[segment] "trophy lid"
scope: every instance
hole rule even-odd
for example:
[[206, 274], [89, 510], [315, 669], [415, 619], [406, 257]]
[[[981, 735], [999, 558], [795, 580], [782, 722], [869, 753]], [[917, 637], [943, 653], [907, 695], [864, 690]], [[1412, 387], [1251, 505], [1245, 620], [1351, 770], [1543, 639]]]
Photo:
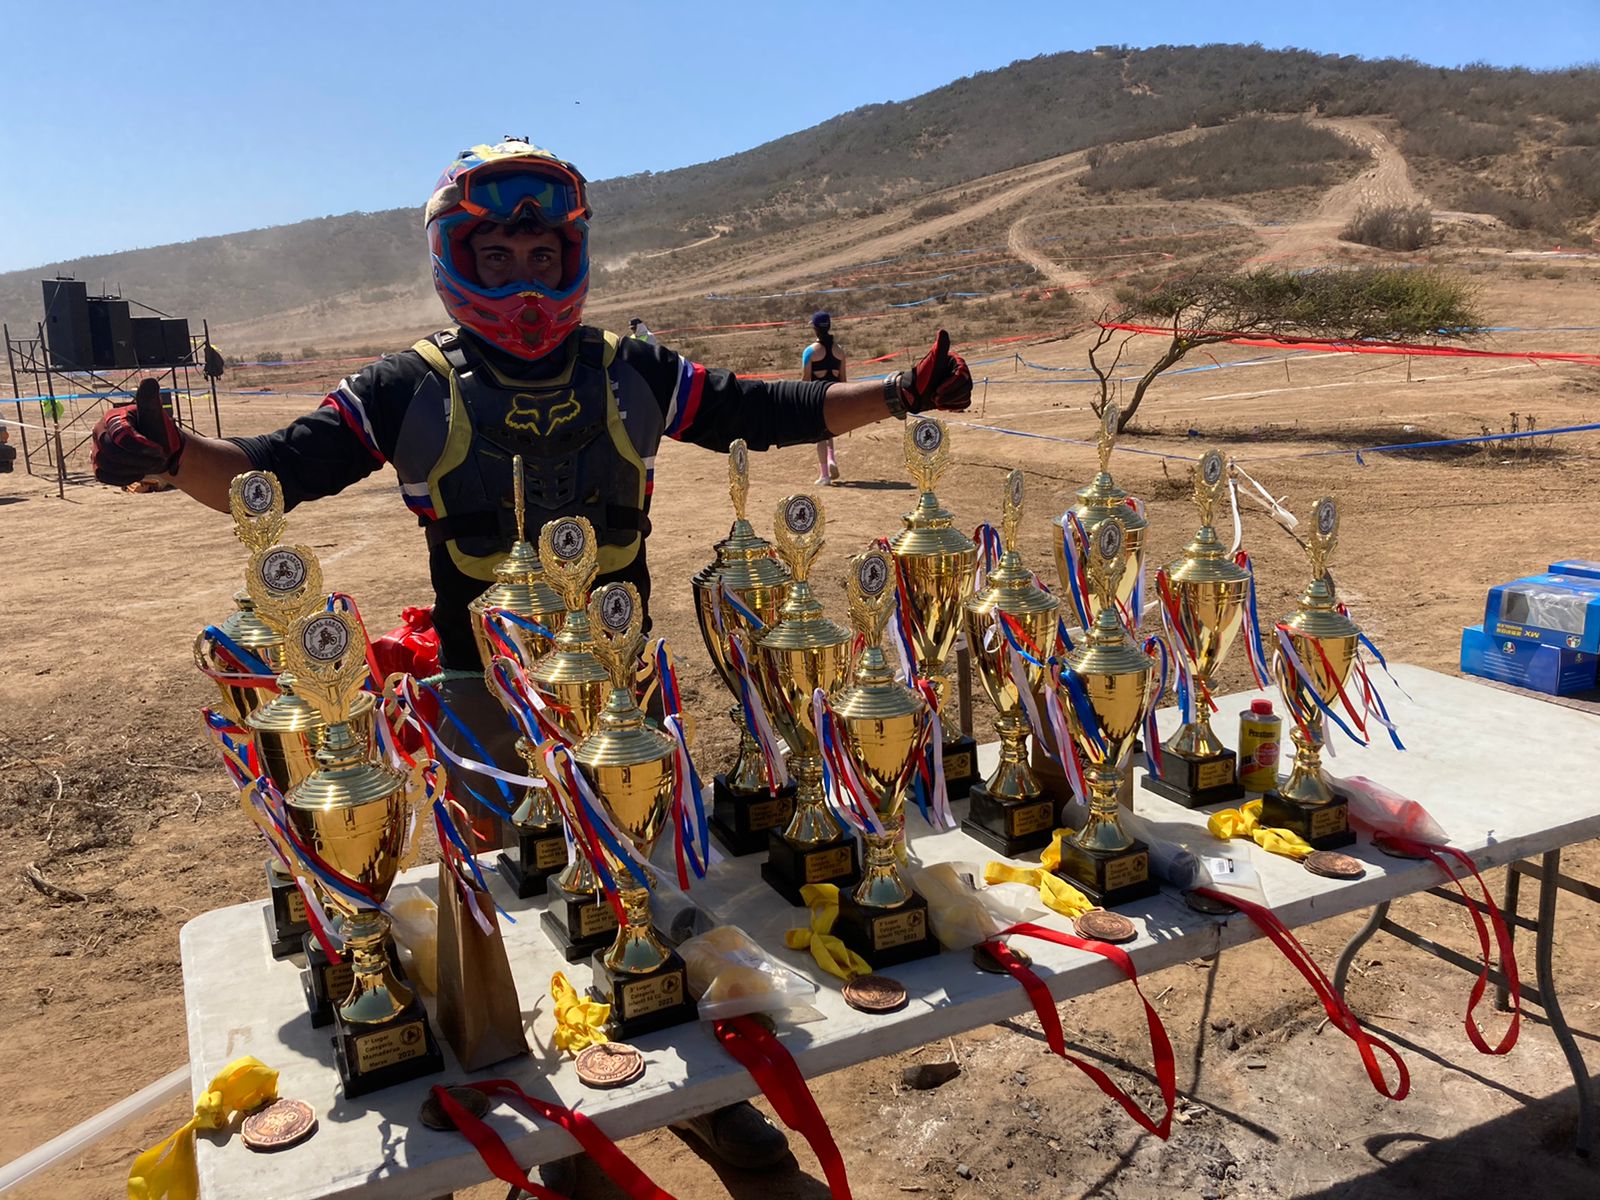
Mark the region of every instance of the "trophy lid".
[[495, 582], [468, 605], [476, 616], [493, 607], [503, 608], [551, 627], [564, 617], [565, 609], [561, 598], [546, 581], [537, 548], [525, 536], [525, 486], [521, 455], [515, 455], [512, 460], [513, 478], [513, 502], [517, 535], [509, 552], [495, 568]]
[[851, 684], [834, 701], [834, 710], [845, 720], [885, 720], [918, 712], [926, 705], [921, 695], [896, 681], [894, 670], [882, 648], [883, 633], [895, 607], [895, 591], [890, 585], [893, 566], [885, 552], [875, 549], [852, 559], [846, 582], [852, 628], [864, 639], [864, 648], [858, 656]]
[[234, 595], [237, 608], [222, 621], [219, 628], [229, 638], [245, 648], [262, 651], [270, 659], [280, 658], [283, 641], [282, 633], [271, 626], [255, 613], [254, 604], [246, 591], [242, 590]]
[[612, 685], [595, 729], [576, 749], [575, 756], [584, 766], [630, 766], [657, 761], [672, 753], [673, 741], [667, 734], [646, 725], [646, 718], [635, 697], [634, 673], [643, 643], [643, 603], [633, 583], [611, 583], [595, 591], [588, 602], [588, 619], [594, 635], [594, 656], [605, 667]]
[[1117, 510], [1129, 532], [1145, 529], [1147, 522], [1127, 505], [1129, 494], [1116, 485], [1109, 471], [1110, 457], [1116, 441], [1120, 407], [1108, 400], [1102, 410], [1100, 431], [1097, 440], [1099, 471], [1091, 484], [1076, 491], [1079, 502], [1074, 511], [1088, 533], [1111, 510]]
[[818, 648], [842, 644], [850, 639], [849, 631], [826, 617], [808, 582], [809, 569], [824, 545], [825, 513], [814, 496], [801, 493], [787, 497], [778, 505], [775, 522], [777, 551], [792, 576], [788, 594], [779, 610], [779, 621], [762, 636], [759, 646], [776, 650]]
[[[251, 730], [273, 734], [307, 734], [324, 727], [323, 715], [316, 707], [293, 691], [285, 690], [246, 715], [244, 722]], [[363, 690], [356, 693], [349, 710], [349, 719], [355, 721], [365, 716], [374, 706], [377, 698], [371, 693]], [[286, 675], [279, 680], [293, 686], [293, 678]]]
[[1059, 599], [1037, 585], [1032, 571], [1025, 566], [1017, 548], [1018, 532], [1024, 508], [1024, 479], [1022, 471], [1014, 469], [1007, 476], [1001, 528], [1002, 556], [996, 568], [987, 574], [988, 586], [984, 594], [968, 602], [968, 607], [983, 611], [997, 610], [1016, 615], [1052, 612], [1059, 608]]
[[715, 586], [723, 579], [736, 593], [753, 588], [779, 588], [790, 582], [790, 572], [774, 554], [772, 545], [760, 536], [746, 517], [748, 489], [748, 452], [744, 440], [738, 439], [732, 443], [729, 453], [729, 493], [734, 507], [735, 519], [726, 538], [716, 544], [717, 559], [696, 580], [696, 586]]
[[1220, 451], [1213, 449], [1207, 451], [1195, 468], [1193, 497], [1200, 511], [1201, 526], [1178, 560], [1168, 566], [1168, 576], [1174, 583], [1238, 585], [1243, 588], [1249, 578], [1249, 572], [1232, 560], [1216, 533], [1213, 523], [1214, 508], [1227, 487], [1228, 466]]

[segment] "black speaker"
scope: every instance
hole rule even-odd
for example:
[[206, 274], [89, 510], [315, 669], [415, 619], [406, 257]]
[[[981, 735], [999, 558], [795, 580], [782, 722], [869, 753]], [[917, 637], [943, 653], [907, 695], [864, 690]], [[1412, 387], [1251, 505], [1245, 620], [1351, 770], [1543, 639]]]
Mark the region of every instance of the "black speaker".
[[44, 323], [51, 367], [60, 370], [81, 370], [91, 367], [93, 355], [89, 322], [86, 283], [74, 280], [56, 279], [43, 281]]
[[192, 361], [193, 349], [190, 340], [188, 320], [184, 318], [162, 318], [161, 322], [164, 344], [164, 365], [189, 365]]
[[132, 317], [132, 333], [137, 365], [142, 366], [167, 365], [162, 318], [153, 316]]
[[130, 369], [138, 365], [134, 347], [129, 303], [123, 300], [108, 298], [93, 298], [88, 301], [89, 324], [92, 347], [92, 363], [96, 369]]

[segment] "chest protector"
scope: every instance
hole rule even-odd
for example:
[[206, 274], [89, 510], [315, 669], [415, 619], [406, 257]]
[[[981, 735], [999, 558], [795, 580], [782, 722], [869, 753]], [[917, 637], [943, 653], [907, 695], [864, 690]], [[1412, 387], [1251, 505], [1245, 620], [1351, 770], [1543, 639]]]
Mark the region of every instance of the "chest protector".
[[488, 583], [514, 538], [512, 458], [522, 455], [529, 537], [557, 516], [584, 516], [594, 525], [599, 545], [599, 572], [621, 571], [637, 559], [649, 528], [647, 483], [664, 424], [658, 405], [643, 395], [621, 403], [610, 370], [618, 348], [617, 335], [582, 326], [570, 344], [565, 369], [549, 379], [521, 380], [506, 377], [468, 348], [455, 330], [431, 336], [412, 347], [433, 367], [408, 406], [394, 459], [402, 487], [414, 509], [425, 493], [433, 514], [422, 518], [430, 548], [444, 544], [459, 571]]

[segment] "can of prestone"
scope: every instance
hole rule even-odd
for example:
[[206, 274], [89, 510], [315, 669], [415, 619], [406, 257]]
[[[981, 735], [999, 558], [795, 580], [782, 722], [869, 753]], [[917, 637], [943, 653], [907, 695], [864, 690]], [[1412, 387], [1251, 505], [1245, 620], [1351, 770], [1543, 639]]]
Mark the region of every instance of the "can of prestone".
[[1275, 714], [1270, 700], [1260, 699], [1252, 701], [1249, 709], [1241, 713], [1238, 747], [1239, 782], [1248, 792], [1263, 793], [1275, 789], [1277, 785], [1277, 767], [1281, 749], [1282, 718]]

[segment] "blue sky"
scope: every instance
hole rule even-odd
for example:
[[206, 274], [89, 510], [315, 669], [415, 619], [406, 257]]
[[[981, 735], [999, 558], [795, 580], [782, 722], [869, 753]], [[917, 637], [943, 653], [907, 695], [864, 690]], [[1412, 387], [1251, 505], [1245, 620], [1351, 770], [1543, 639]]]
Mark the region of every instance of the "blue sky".
[[1037, 55], [1104, 44], [1243, 42], [1454, 65], [1475, 61], [1546, 68], [1600, 60], [1600, 0], [1542, 0], [1535, 6], [1481, 0], [1205, 5], [1148, 0], [1131, 6], [1016, 0], [760, 4], [759, 0], [709, 0], [693, 4], [616, 3], [459, 5], [341, 0], [229, 3], [0, 0], [7, 50], [0, 132], [0, 270], [352, 211], [422, 204], [441, 167], [462, 147], [509, 132], [528, 135], [576, 162], [591, 179], [687, 165], [736, 152], [864, 104], [909, 98], [962, 76]]

